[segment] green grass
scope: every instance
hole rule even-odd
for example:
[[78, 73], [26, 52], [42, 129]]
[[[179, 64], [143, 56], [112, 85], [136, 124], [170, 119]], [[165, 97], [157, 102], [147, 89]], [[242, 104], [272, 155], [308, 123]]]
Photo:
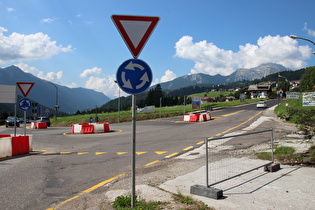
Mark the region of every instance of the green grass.
[[[284, 118], [285, 119], [289, 122], [293, 123], [297, 123], [299, 119], [300, 115], [300, 113], [304, 112], [308, 112], [315, 111], [315, 107], [307, 106], [302, 106], [302, 96], [300, 96], [300, 99], [290, 99], [281, 103], [275, 108], [275, 112], [280, 118]], [[311, 117], [313, 116], [309, 116], [307, 117]]]
[[205, 92], [199, 93], [188, 95], [188, 97], [201, 97], [207, 95], [205, 96], [212, 97], [220, 97], [221, 95], [225, 96], [229, 96], [229, 95], [234, 93], [235, 92], [225, 91], [211, 91], [209, 92]]
[[131, 208], [131, 195], [127, 195], [129, 196], [118, 196], [112, 204], [113, 208], [117, 210], [129, 210], [133, 209], [140, 210], [150, 210], [159, 209], [159, 206], [166, 204], [165, 202], [147, 202], [144, 200], [138, 200], [137, 195], [136, 197], [135, 208]]
[[[185, 106], [183, 105], [164, 107], [161, 108], [157, 107], [154, 113], [137, 113], [137, 120], [156, 119], [162, 117], [167, 117], [180, 116], [184, 114], [184, 110], [187, 114], [188, 112], [197, 111], [194, 109], [192, 109], [192, 105], [190, 104]], [[58, 117], [56, 121], [55, 117], [51, 119], [51, 124], [54, 126], [70, 126], [74, 124], [84, 123], [88, 123], [91, 116], [95, 119], [96, 115], [95, 113], [93, 114], [78, 115], [63, 117]], [[209, 106], [213, 108], [225, 107], [229, 107], [243, 104], [252, 103], [259, 101], [261, 99], [246, 99], [244, 103], [237, 100], [226, 102], [218, 102], [201, 104], [201, 109], [204, 109]], [[99, 122], [118, 123], [118, 112], [111, 112], [109, 113], [98, 113]], [[120, 122], [127, 122], [132, 120], [132, 110], [126, 111], [120, 111]]]

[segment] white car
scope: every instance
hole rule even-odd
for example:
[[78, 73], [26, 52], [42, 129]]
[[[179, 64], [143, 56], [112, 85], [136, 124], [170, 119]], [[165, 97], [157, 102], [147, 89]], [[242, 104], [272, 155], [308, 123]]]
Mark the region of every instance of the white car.
[[262, 101], [259, 101], [256, 106], [258, 108], [266, 108], [267, 106], [266, 102]]

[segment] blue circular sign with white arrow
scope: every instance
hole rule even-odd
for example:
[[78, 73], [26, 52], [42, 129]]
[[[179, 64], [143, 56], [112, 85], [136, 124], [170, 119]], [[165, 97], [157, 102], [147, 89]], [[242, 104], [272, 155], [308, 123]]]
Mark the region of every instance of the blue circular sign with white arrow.
[[18, 104], [20, 109], [23, 111], [26, 111], [30, 109], [32, 105], [31, 101], [30, 100], [26, 98], [21, 98], [23, 99], [20, 99]]
[[141, 60], [137, 59], [129, 59], [122, 63], [119, 67], [116, 74], [116, 79], [119, 86], [124, 92], [131, 94], [136, 94], [144, 92], [144, 91], [150, 87], [152, 80], [152, 73], [151, 69], [148, 64]]

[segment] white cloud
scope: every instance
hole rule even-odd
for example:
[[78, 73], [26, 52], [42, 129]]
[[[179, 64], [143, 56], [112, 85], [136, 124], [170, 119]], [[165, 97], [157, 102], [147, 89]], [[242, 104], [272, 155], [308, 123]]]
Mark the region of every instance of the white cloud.
[[13, 12], [14, 10], [14, 8], [7, 8], [8, 13], [9, 12]]
[[43, 23], [51, 23], [55, 21], [57, 19], [53, 18], [44, 18], [46, 19], [41, 19], [40, 22]]
[[83, 71], [80, 75], [81, 78], [87, 77], [92, 75], [95, 74], [100, 74], [102, 70], [103, 69], [96, 67], [91, 68], [93, 69], [87, 69]]
[[162, 76], [160, 81], [161, 83], [166, 82], [173, 80], [177, 77], [175, 73], [170, 70], [166, 70], [164, 75]]
[[25, 72], [30, 73], [35, 76], [41, 79], [49, 81], [56, 83], [62, 83], [63, 72], [61, 71], [56, 72], [58, 73], [53, 72], [49, 72], [45, 74], [43, 71], [41, 71], [34, 67], [32, 67], [24, 63], [21, 62], [16, 65], [18, 67]]
[[51, 41], [49, 36], [40, 32], [35, 34], [26, 35], [17, 33], [15, 32], [8, 36], [6, 36], [2, 33], [7, 32], [7, 29], [0, 27], [0, 65], [8, 62], [17, 61], [21, 61], [39, 59], [48, 59], [55, 55], [56, 55], [62, 52], [69, 52], [73, 50], [71, 46], [64, 47], [60, 45], [56, 45], [56, 41]]
[[76, 88], [77, 86], [78, 85], [74, 82], [73, 81], [70, 85], [66, 85], [67, 87], [72, 88]]
[[103, 78], [91, 76], [89, 78], [87, 82], [86, 80], [85, 88], [92, 89], [96, 91], [101, 92], [108, 96], [108, 97], [113, 98], [120, 96], [126, 96], [127, 94], [122, 91], [120, 91], [118, 85], [115, 83], [116, 77], [115, 75], [109, 75]]
[[309, 59], [311, 55], [311, 48], [306, 45], [302, 46], [299, 46], [296, 40], [293, 40], [287, 36], [282, 37], [278, 36], [267, 36], [259, 38], [256, 45], [248, 43], [244, 46], [240, 44], [238, 53], [230, 50], [219, 49], [215, 44], [202, 41], [195, 43], [194, 44], [192, 36], [184, 36], [175, 44], [176, 52], [175, 56], [195, 61], [194, 69], [191, 69], [191, 73], [204, 73], [212, 75], [220, 74], [223, 75], [229, 75], [239, 68], [251, 68], [267, 62], [277, 63], [294, 70], [297, 69], [306, 67], [307, 63], [303, 60]]
[[308, 30], [307, 23], [304, 23], [304, 31], [305, 29], [308, 33], [308, 35], [313, 36], [315, 37], [315, 30], [309, 29]]

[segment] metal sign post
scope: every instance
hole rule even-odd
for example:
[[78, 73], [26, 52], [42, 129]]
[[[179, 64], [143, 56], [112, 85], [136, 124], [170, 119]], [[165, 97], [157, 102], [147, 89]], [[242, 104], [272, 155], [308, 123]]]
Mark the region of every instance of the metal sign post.
[[136, 94], [141, 93], [148, 89], [150, 87], [152, 80], [152, 72], [150, 67], [144, 61], [137, 59], [141, 51], [154, 29], [158, 22], [160, 18], [159, 17], [143, 16], [115, 15], [112, 15], [112, 19], [134, 58], [135, 59], [130, 59], [122, 63], [118, 69], [116, 75], [116, 79], [117, 83], [122, 90], [127, 93], [132, 94], [132, 163], [132, 184], [131, 207], [134, 208], [136, 199], [135, 192], [135, 170], [136, 162], [135, 164], [136, 142]]
[[132, 96], [132, 128], [133, 132], [132, 139], [132, 203], [131, 205], [133, 209], [135, 206], [136, 197], [135, 194], [135, 169], [136, 165], [135, 161], [136, 145], [136, 96], [134, 93]]

